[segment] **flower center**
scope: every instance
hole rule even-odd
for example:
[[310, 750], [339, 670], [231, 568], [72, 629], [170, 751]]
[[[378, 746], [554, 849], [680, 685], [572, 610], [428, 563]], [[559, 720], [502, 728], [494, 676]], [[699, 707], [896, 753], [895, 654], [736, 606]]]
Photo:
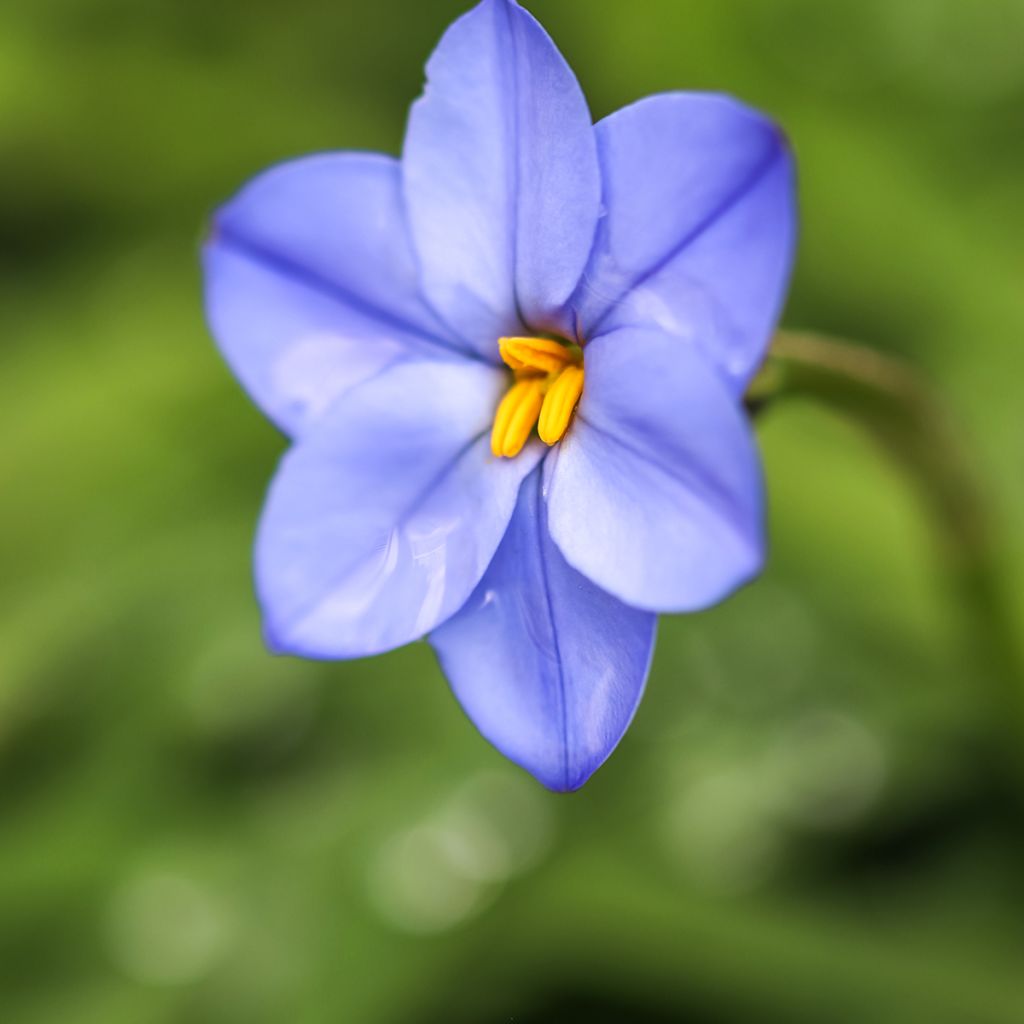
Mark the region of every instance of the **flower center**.
[[502, 360], [513, 370], [515, 382], [498, 406], [491, 435], [492, 453], [499, 457], [514, 457], [522, 450], [535, 426], [542, 441], [550, 446], [560, 440], [566, 432], [583, 389], [584, 375], [582, 351], [577, 347], [546, 338], [507, 337], [499, 339], [499, 349]]

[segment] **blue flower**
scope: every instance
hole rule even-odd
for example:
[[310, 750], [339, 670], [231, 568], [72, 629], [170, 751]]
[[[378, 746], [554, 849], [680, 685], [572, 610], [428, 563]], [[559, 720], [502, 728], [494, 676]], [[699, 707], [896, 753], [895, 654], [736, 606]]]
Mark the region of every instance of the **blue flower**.
[[271, 485], [256, 542], [256, 578], [268, 642], [274, 650], [314, 658], [351, 658], [379, 653], [428, 635], [461, 706], [488, 740], [552, 790], [578, 789], [600, 765], [624, 734], [641, 696], [652, 658], [657, 612], [694, 612], [722, 599], [760, 571], [764, 555], [763, 494], [758, 453], [741, 401], [763, 357], [785, 293], [795, 234], [793, 165], [783, 136], [766, 118], [725, 96], [681, 93], [649, 97], [593, 125], [576, 78], [542, 27], [513, 0], [485, 0], [450, 27], [429, 62], [427, 89], [411, 110], [402, 158], [350, 153], [313, 156], [266, 171], [218, 212], [204, 255], [208, 317], [221, 351], [251, 396], [293, 441]]

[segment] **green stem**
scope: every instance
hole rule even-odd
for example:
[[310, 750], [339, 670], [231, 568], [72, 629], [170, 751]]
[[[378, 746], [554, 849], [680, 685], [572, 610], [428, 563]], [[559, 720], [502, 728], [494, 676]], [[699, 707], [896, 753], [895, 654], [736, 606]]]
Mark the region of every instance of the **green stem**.
[[1024, 682], [1014, 620], [1004, 594], [1000, 573], [999, 549], [989, 510], [989, 504], [970, 457], [944, 403], [915, 370], [900, 361], [858, 345], [813, 334], [784, 331], [777, 334], [768, 358], [748, 394], [748, 405], [756, 412], [789, 398], [812, 398], [862, 426], [904, 471], [932, 512], [941, 556], [961, 605], [971, 650], [971, 662], [979, 678], [970, 682], [990, 681], [990, 710], [1003, 743], [1004, 760], [1011, 759], [1014, 778], [1024, 786]]

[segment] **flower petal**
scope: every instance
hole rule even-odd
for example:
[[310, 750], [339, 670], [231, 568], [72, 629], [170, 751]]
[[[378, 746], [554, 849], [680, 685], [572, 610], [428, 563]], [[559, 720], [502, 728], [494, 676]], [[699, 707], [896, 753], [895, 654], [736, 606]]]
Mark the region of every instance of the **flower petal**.
[[559, 328], [561, 312], [579, 280], [592, 245], [600, 203], [600, 179], [593, 128], [584, 97], [570, 68], [537, 21], [512, 0], [486, 0], [451, 25], [428, 63], [426, 92], [412, 107], [404, 148], [403, 165], [411, 228], [423, 266], [425, 291], [438, 312], [489, 358], [496, 358], [496, 338], [523, 332], [524, 323], [535, 330]]
[[741, 395], [763, 358], [782, 306], [792, 261], [796, 230], [794, 169], [790, 152], [780, 130], [769, 120], [728, 97], [702, 94], [675, 94], [650, 97], [612, 115], [596, 125], [607, 210], [576, 304], [586, 337], [624, 326], [658, 327], [700, 345]]
[[257, 589], [264, 612], [268, 641], [274, 649], [311, 657], [354, 657], [382, 652], [423, 636], [458, 609], [474, 589], [494, 554], [514, 509], [519, 484], [543, 453], [537, 441], [514, 460], [495, 459], [490, 453], [488, 430], [504, 379], [502, 374], [477, 361], [405, 363], [387, 370], [350, 392], [286, 455], [272, 485], [259, 530], [256, 553]]
[[506, 756], [526, 769], [547, 787], [559, 791], [578, 789], [610, 754], [629, 725], [642, 694], [653, 651], [656, 616], [627, 607], [571, 569], [548, 536], [538, 468], [522, 485], [515, 514], [492, 563], [466, 606], [430, 637], [459, 702], [484, 736]]
[[301, 435], [343, 392], [397, 359], [412, 354], [450, 355], [457, 350], [420, 296], [417, 271], [402, 207], [399, 166], [393, 159], [369, 155], [341, 154], [311, 157], [284, 164], [258, 177], [217, 213], [204, 254], [208, 319], [222, 352], [253, 398], [288, 434]]
[[762, 480], [756, 447], [746, 416], [715, 370], [695, 347], [658, 332], [625, 329], [598, 338], [585, 349], [586, 382], [576, 417], [559, 447], [548, 483], [549, 519], [552, 537], [569, 563], [599, 586], [632, 606], [655, 611], [694, 611], [713, 604], [758, 573], [764, 549]]

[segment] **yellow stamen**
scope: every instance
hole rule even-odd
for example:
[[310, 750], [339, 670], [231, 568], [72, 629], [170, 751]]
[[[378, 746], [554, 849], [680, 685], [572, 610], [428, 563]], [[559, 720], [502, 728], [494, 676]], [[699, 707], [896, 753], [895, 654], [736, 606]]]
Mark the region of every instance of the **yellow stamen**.
[[542, 338], [508, 337], [499, 339], [499, 351], [502, 359], [510, 368], [518, 372], [525, 371], [535, 371], [545, 374], [555, 374], [574, 361], [573, 353], [564, 345], [554, 340]]
[[491, 436], [492, 453], [498, 457], [514, 457], [522, 450], [535, 426], [544, 442], [552, 446], [564, 436], [582, 392], [584, 380], [583, 357], [579, 347], [546, 338], [504, 337], [498, 340], [501, 359], [514, 371], [515, 382], [498, 407]]
[[584, 382], [584, 370], [581, 366], [570, 365], [565, 368], [550, 385], [544, 398], [538, 422], [538, 432], [542, 440], [549, 446], [561, 440], [568, 428], [571, 418], [582, 393]]
[[519, 380], [503, 398], [497, 410], [491, 436], [492, 453], [498, 457], [514, 457], [522, 450], [538, 420], [543, 402], [543, 380], [535, 376]]

